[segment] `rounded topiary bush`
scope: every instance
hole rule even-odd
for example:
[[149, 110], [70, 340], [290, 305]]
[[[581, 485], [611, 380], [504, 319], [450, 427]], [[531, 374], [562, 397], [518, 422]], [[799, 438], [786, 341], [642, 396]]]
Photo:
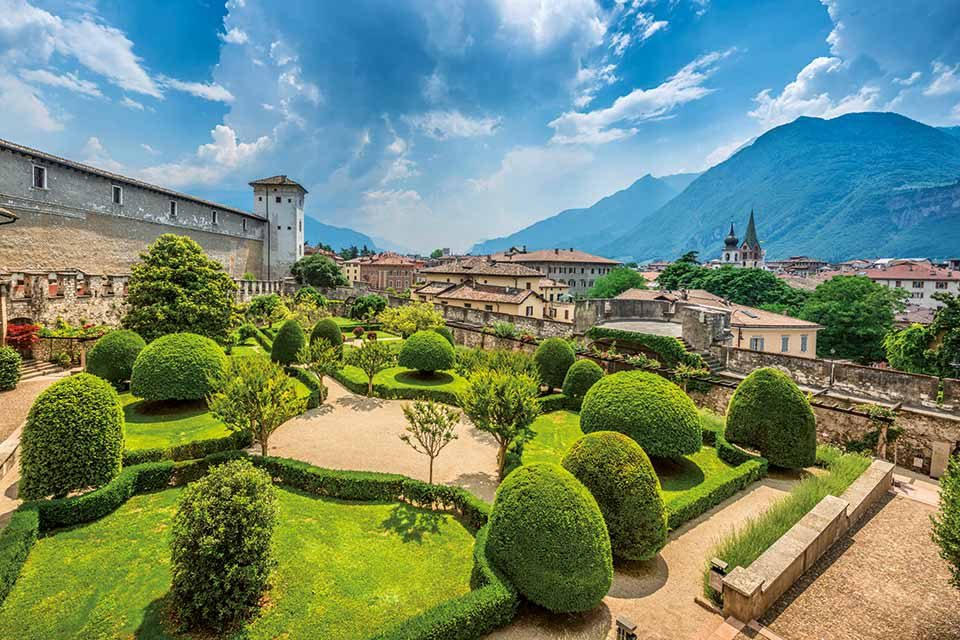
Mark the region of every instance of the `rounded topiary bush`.
[[452, 330], [448, 327], [444, 326], [433, 329], [433, 330], [442, 336], [453, 346], [455, 346], [454, 336]]
[[415, 333], [406, 340], [399, 353], [398, 362], [399, 366], [419, 371], [427, 374], [452, 368], [455, 360], [455, 351], [453, 347], [442, 335], [432, 330], [423, 330]]
[[189, 627], [203, 627], [221, 631], [255, 612], [275, 562], [272, 551], [272, 537], [278, 517], [277, 497], [270, 477], [246, 460], [236, 460], [214, 467], [208, 475], [187, 486], [180, 498], [172, 529], [172, 595], [178, 618]]
[[340, 328], [334, 320], [330, 318], [325, 318], [318, 321], [311, 332], [310, 339], [311, 344], [320, 339], [324, 339], [332, 346], [338, 349], [342, 349], [343, 340], [343, 336]]
[[299, 323], [295, 320], [291, 319], [284, 322], [273, 341], [271, 352], [271, 358], [273, 361], [283, 365], [289, 365], [297, 361], [297, 355], [306, 343], [306, 337]]
[[727, 410], [725, 435], [729, 441], [756, 449], [773, 465], [788, 468], [801, 468], [813, 465], [816, 458], [816, 418], [806, 397], [790, 377], [775, 368], [761, 368], [754, 371], [742, 381], [731, 398]]
[[134, 363], [139, 354], [146, 346], [144, 339], [134, 331], [126, 330], [117, 330], [106, 334], [98, 340], [86, 355], [86, 371], [117, 385], [126, 381], [130, 380]]
[[63, 496], [73, 491], [104, 485], [120, 473], [124, 438], [124, 416], [118, 393], [108, 382], [91, 374], [81, 373], [56, 382], [39, 395], [31, 408], [20, 439], [20, 497], [28, 500], [54, 496]]
[[622, 433], [632, 438], [652, 457], [676, 457], [696, 453], [702, 447], [702, 432], [697, 408], [689, 396], [673, 383], [655, 374], [641, 371], [625, 371], [606, 376], [594, 384], [585, 395], [581, 410], [581, 428], [586, 433], [611, 430]]
[[614, 431], [602, 431], [589, 434], [576, 441], [563, 458], [562, 466], [584, 484], [596, 500], [604, 517], [610, 537], [613, 554], [620, 558], [637, 561], [651, 559], [667, 542], [667, 520], [658, 478], [646, 453], [633, 439]]
[[549, 338], [540, 343], [535, 352], [534, 357], [540, 373], [541, 381], [551, 389], [562, 387], [568, 370], [574, 363], [576, 358], [573, 349], [567, 341], [560, 338]]
[[591, 610], [601, 601], [611, 586], [613, 573], [610, 539], [600, 510], [594, 497], [575, 477], [558, 465], [549, 463], [536, 463], [522, 466], [510, 473], [500, 486], [490, 515], [487, 554], [527, 599], [554, 612], [573, 612]]
[[583, 359], [575, 361], [568, 370], [563, 382], [562, 391], [575, 405], [580, 406], [584, 397], [589, 389], [604, 376], [604, 370], [595, 362], [588, 359]]
[[133, 366], [130, 389], [135, 396], [151, 401], [176, 400], [194, 400], [204, 398], [215, 390], [225, 372], [228, 361], [222, 349], [211, 339], [191, 333], [177, 333], [160, 337], [141, 351]]
[[22, 363], [21, 357], [17, 351], [11, 347], [7, 346], [0, 346], [0, 391], [9, 390], [15, 388], [21, 377]]

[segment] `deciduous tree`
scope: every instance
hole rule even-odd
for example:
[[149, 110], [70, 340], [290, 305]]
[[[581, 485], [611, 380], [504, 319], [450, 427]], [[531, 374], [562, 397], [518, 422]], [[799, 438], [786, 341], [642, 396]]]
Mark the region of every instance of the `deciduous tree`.
[[434, 460], [447, 445], [458, 437], [455, 430], [461, 416], [460, 412], [449, 406], [434, 402], [417, 400], [410, 404], [403, 405], [402, 409], [407, 422], [404, 433], [400, 435], [400, 439], [416, 451], [429, 457], [429, 469], [428, 482], [433, 483]]
[[408, 337], [419, 331], [436, 329], [445, 326], [445, 321], [443, 315], [433, 304], [425, 302], [412, 302], [406, 305], [384, 309], [380, 314], [379, 319], [384, 330], [393, 333]]
[[587, 295], [592, 298], [612, 298], [632, 288], [643, 289], [647, 288], [646, 280], [639, 272], [625, 267], [618, 267], [597, 279]]
[[368, 376], [368, 396], [373, 396], [373, 378], [378, 372], [391, 366], [395, 363], [396, 359], [394, 354], [386, 344], [375, 340], [362, 342], [360, 347], [354, 348], [348, 355], [347, 359], [348, 363], [361, 369]]
[[331, 259], [321, 254], [314, 254], [300, 259], [291, 267], [291, 273], [299, 285], [307, 284], [315, 287], [330, 288], [341, 286], [348, 286], [349, 282], [340, 267]]

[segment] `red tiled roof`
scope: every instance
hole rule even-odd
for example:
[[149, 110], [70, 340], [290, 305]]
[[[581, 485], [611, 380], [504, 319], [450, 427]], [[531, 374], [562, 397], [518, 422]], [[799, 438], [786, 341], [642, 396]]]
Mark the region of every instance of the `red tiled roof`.
[[532, 295], [538, 296], [533, 290], [508, 288], [489, 285], [480, 285], [468, 281], [458, 285], [442, 293], [438, 294], [437, 298], [444, 299], [485, 302], [494, 302], [512, 304], [519, 304]]
[[615, 299], [636, 300], [663, 300], [671, 302], [684, 302], [723, 309], [731, 313], [731, 326], [762, 328], [808, 328], [812, 330], [819, 329], [821, 325], [796, 318], [726, 301], [721, 297], [704, 290], [695, 289], [687, 291], [685, 298], [682, 292], [634, 289], [630, 289], [619, 295]]
[[520, 264], [511, 264], [503, 262], [493, 262], [484, 257], [471, 257], [436, 266], [421, 269], [421, 273], [434, 274], [476, 275], [522, 277], [540, 277], [543, 275], [538, 271]]
[[520, 263], [533, 262], [571, 262], [597, 264], [618, 265], [622, 263], [603, 257], [597, 256], [572, 248], [570, 249], [546, 249], [526, 252], [510, 253], [500, 253], [492, 254], [491, 258], [496, 261], [507, 261]]
[[873, 280], [923, 280], [946, 281], [960, 281], [960, 271], [919, 264], [898, 264], [882, 269], [868, 269], [863, 274]]

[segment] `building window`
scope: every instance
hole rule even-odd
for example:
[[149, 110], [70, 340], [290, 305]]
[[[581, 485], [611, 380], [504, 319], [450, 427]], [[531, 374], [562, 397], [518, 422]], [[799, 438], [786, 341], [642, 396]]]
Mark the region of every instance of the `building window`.
[[485, 305], [485, 311], [493, 311], [493, 305]]
[[922, 292], [911, 292], [911, 298], [916, 299], [920, 299], [924, 298], [924, 293]]
[[215, 209], [212, 212], [212, 223], [216, 226], [219, 222], [218, 217], [218, 213]]
[[569, 311], [570, 310], [566, 309], [564, 311], [564, 319], [567, 320], [569, 319]]
[[292, 198], [288, 198], [288, 203], [292, 203]]
[[245, 233], [247, 230], [247, 220], [246, 218], [242, 218], [242, 229]]
[[299, 232], [303, 232], [303, 221], [301, 220], [299, 221], [298, 222], [298, 228]]
[[902, 282], [901, 280], [897, 280], [896, 279], [894, 287], [900, 288], [902, 286]]
[[531, 287], [531, 284], [528, 280], [526, 283], [526, 288], [528, 291]]
[[750, 337], [750, 349], [756, 351], [764, 351], [764, 337]]
[[801, 335], [800, 340], [800, 351], [804, 353], [808, 351], [808, 335]]
[[925, 282], [921, 281], [912, 281], [912, 288], [923, 288]]
[[33, 187], [37, 189], [47, 189], [47, 171], [45, 167], [33, 165]]
[[282, 197], [280, 196], [276, 196], [275, 200], [277, 204], [282, 203]]
[[785, 353], [789, 352], [789, 336], [781, 336], [781, 353]]
[[263, 196], [258, 196], [258, 201], [263, 201]]
[[946, 282], [939, 282], [939, 281], [935, 283], [935, 288], [938, 289], [947, 289], [948, 287], [948, 283]]
[[112, 200], [114, 204], [121, 205], [123, 204], [123, 190], [121, 186], [114, 185], [112, 188]]
[[472, 308], [472, 307], [471, 303], [464, 303], [464, 307], [467, 308]]
[[176, 218], [177, 216], [178, 203], [175, 201], [170, 201], [169, 206], [169, 213], [171, 218]]

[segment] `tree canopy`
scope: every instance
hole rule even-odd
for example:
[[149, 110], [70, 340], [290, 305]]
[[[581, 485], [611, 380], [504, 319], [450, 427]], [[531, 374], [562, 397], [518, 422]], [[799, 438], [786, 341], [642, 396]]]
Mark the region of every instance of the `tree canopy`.
[[291, 273], [299, 285], [307, 284], [315, 287], [330, 288], [340, 286], [348, 286], [349, 282], [339, 266], [332, 259], [320, 254], [314, 254], [300, 259], [291, 267]]
[[902, 330], [889, 333], [884, 340], [883, 344], [888, 362], [894, 368], [909, 372], [940, 376], [957, 376], [960, 362], [960, 297], [947, 293], [935, 293], [933, 298], [945, 304], [935, 314], [933, 321], [929, 326], [915, 324]]
[[805, 291], [791, 287], [771, 272], [762, 269], [733, 267], [729, 265], [714, 269], [704, 267], [688, 261], [678, 261], [663, 270], [658, 276], [657, 283], [663, 289], [671, 290], [692, 289], [702, 289], [741, 305], [766, 308], [773, 311], [790, 315], [796, 315], [808, 295]]
[[608, 273], [598, 278], [587, 295], [592, 298], [612, 298], [632, 288], [647, 289], [646, 280], [639, 272], [625, 267], [619, 267], [613, 269]]

